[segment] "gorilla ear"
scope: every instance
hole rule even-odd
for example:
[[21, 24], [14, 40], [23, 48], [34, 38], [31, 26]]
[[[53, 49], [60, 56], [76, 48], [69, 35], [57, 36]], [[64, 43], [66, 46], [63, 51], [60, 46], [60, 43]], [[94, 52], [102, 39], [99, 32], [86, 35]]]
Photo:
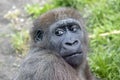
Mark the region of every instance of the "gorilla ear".
[[44, 32], [43, 31], [39, 29], [38, 31], [37, 29], [34, 33], [34, 41], [37, 42], [41, 41], [43, 38], [43, 34]]

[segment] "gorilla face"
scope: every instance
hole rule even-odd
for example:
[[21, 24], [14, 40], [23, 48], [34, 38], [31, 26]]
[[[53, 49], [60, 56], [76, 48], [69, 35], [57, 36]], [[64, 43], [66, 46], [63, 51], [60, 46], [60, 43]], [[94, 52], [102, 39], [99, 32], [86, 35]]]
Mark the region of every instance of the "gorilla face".
[[84, 53], [82, 48], [83, 42], [84, 44], [83, 39], [83, 32], [79, 22], [77, 20], [71, 19], [64, 19], [66, 20], [61, 20], [51, 25], [48, 34], [49, 32], [50, 44], [50, 48], [53, 50], [57, 51], [62, 58], [69, 64], [73, 67], [75, 67], [79, 66], [82, 61]]

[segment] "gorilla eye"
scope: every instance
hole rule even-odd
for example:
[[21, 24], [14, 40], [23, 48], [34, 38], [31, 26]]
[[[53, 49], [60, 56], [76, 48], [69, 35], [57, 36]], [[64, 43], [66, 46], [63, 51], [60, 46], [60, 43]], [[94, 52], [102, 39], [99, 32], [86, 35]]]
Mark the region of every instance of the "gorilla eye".
[[80, 26], [74, 25], [70, 27], [70, 31], [75, 32], [80, 28], [78, 27]]
[[64, 30], [62, 29], [56, 29], [55, 31], [55, 35], [60, 36], [64, 34]]

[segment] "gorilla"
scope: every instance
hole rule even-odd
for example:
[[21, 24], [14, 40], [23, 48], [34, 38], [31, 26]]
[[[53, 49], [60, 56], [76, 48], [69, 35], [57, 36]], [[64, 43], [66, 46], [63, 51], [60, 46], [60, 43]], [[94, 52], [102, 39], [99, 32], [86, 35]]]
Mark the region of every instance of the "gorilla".
[[88, 62], [87, 62], [88, 42], [87, 33], [85, 29], [84, 21], [83, 21], [82, 17], [78, 11], [72, 8], [68, 8], [62, 7], [64, 8], [60, 8], [54, 9], [43, 14], [39, 17], [33, 22], [33, 26], [30, 32], [31, 40], [31, 46], [29, 52], [29, 53], [24, 60], [20, 67], [20, 69], [17, 75], [14, 79], [15, 80], [96, 80], [92, 74], [89, 68]]

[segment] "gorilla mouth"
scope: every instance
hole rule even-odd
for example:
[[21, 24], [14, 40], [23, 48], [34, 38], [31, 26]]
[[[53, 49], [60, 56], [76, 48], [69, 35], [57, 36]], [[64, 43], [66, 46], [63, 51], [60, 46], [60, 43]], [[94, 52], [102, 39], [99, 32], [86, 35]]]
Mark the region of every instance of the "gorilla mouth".
[[81, 55], [82, 54], [82, 50], [81, 52], [70, 53], [70, 54], [64, 56], [64, 58], [70, 57], [78, 55]]

